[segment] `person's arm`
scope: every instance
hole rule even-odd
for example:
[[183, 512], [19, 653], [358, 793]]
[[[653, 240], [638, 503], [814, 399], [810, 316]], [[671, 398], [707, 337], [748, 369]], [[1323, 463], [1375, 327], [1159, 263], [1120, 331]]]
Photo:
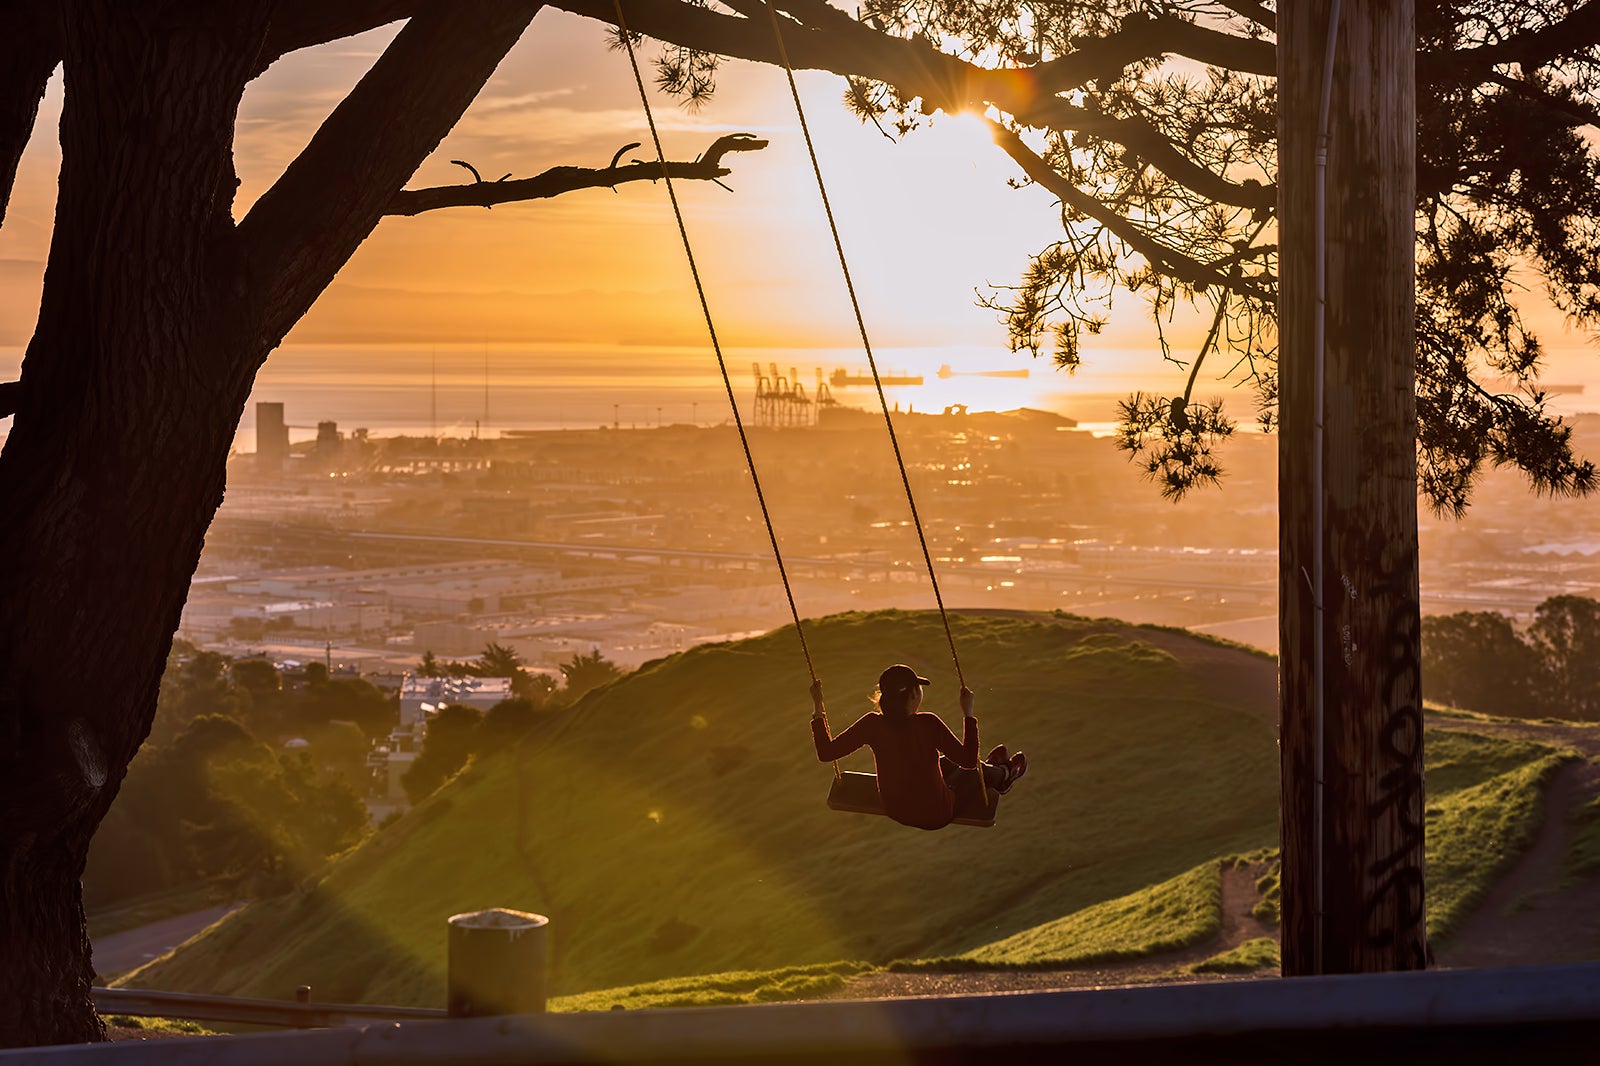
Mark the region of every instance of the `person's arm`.
[[815, 748], [819, 762], [832, 762], [851, 754], [866, 743], [869, 728], [866, 724], [871, 717], [869, 713], [849, 727], [837, 737], [830, 736], [824, 705], [821, 680], [815, 680], [810, 690], [814, 707], [811, 723]]
[[980, 746], [977, 720], [973, 714], [974, 698], [972, 690], [962, 687], [960, 697], [960, 705], [964, 715], [964, 737], [959, 743], [955, 736], [937, 715], [930, 716], [938, 724], [935, 728], [935, 745], [941, 753], [947, 756], [963, 767], [974, 768], [978, 765]]
[[981, 757], [981, 750], [977, 720], [974, 713], [974, 694], [972, 690], [963, 685], [960, 691], [959, 701], [964, 717], [963, 759], [959, 761], [961, 765], [977, 768]]

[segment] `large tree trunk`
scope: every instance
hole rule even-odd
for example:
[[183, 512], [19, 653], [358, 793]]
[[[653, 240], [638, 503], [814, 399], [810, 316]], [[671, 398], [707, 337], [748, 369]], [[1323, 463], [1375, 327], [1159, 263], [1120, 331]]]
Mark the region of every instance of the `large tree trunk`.
[[0, 1046], [91, 1040], [104, 1036], [88, 996], [93, 974], [78, 887], [89, 844], [151, 722], [160, 676], [208, 525], [222, 497], [226, 456], [260, 353], [243, 352], [221, 293], [233, 266], [225, 258], [234, 186], [231, 147], [236, 108], [265, 27], [265, 3], [229, 5], [187, 33], [173, 33], [172, 20], [191, 17], [201, 5], [106, 2], [78, 4], [68, 22], [59, 204], [38, 324], [24, 361], [19, 410], [0, 462], [0, 560], [0, 842]]
[[152, 721], [161, 675], [206, 531], [223, 497], [228, 452], [257, 368], [378, 222], [384, 207], [456, 121], [541, 5], [533, 0], [456, 0], [424, 6], [242, 226], [233, 225], [232, 140], [243, 86], [273, 49], [268, 21], [285, 6], [266, 0], [219, 5], [205, 0], [76, 0], [61, 19], [66, 90], [58, 209], [37, 329], [25, 357], [13, 427], [0, 464], [0, 828], [0, 1047], [96, 1040], [105, 1034], [89, 1000], [93, 971], [78, 887], [89, 845]]
[[1282, 884], [1284, 974], [1340, 973], [1419, 968], [1426, 964], [1414, 381], [1414, 28], [1412, 0], [1350, 0], [1344, 3], [1333, 86], [1327, 180], [1327, 253], [1324, 564], [1323, 800], [1320, 835], [1316, 797], [1315, 558], [1313, 317], [1316, 311], [1313, 188], [1317, 118], [1330, 0], [1279, 5], [1280, 353], [1282, 434], [1280, 439]]

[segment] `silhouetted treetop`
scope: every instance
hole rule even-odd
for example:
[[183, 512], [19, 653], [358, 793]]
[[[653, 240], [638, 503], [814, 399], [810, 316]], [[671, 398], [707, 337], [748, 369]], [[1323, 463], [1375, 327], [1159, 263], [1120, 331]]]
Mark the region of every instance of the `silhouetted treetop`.
[[[1275, 5], [1241, 0], [1048, 0], [865, 0], [856, 18], [820, 0], [779, 0], [788, 52], [795, 65], [847, 75], [846, 105], [895, 136], [907, 135], [937, 110], [986, 114], [997, 144], [1061, 205], [1062, 235], [1041, 249], [1017, 285], [997, 289], [987, 300], [1004, 315], [1013, 349], [1050, 354], [1061, 369], [1074, 370], [1118, 295], [1146, 300], [1164, 356], [1193, 370], [1223, 357], [1220, 376], [1254, 390], [1260, 423], [1271, 429], [1277, 419]], [[1595, 487], [1595, 467], [1573, 453], [1569, 428], [1549, 412], [1538, 382], [1542, 350], [1525, 321], [1528, 297], [1516, 276], [1525, 267], [1545, 295], [1579, 327], [1593, 327], [1600, 306], [1600, 167], [1587, 128], [1600, 121], [1595, 92], [1600, 20], [1596, 6], [1572, 0], [1532, 3], [1484, 1], [1419, 5], [1417, 379], [1421, 488], [1437, 509], [1463, 511], [1485, 464], [1515, 465], [1541, 493], [1586, 493]], [[1202, 403], [1193, 371], [1179, 397], [1138, 397], [1124, 407], [1120, 442], [1174, 498], [1221, 474], [1212, 447], [1234, 427], [1219, 403]], [[767, 62], [775, 58], [764, 0], [726, 0], [718, 5], [626, 5], [633, 29], [682, 45]], [[1200, 346], [1176, 351], [1168, 335], [1173, 312], [1199, 308], [1211, 321]], [[606, 21], [610, 2], [565, 0], [557, 6]]]

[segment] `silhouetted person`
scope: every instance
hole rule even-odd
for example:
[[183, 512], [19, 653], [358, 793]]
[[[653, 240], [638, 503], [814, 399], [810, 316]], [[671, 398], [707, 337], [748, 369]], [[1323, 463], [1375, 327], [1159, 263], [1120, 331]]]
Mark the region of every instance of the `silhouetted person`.
[[[948, 825], [955, 814], [956, 790], [977, 789], [979, 737], [972, 690], [962, 687], [959, 699], [964, 716], [964, 739], [960, 742], [936, 713], [920, 711], [924, 686], [931, 683], [907, 666], [898, 664], [883, 670], [874, 699], [878, 710], [867, 713], [836, 737], [829, 734], [820, 679], [809, 689], [813, 701], [812, 732], [818, 757], [823, 763], [838, 760], [865, 745], [873, 749], [879, 793], [886, 814], [903, 825], [932, 830]], [[1008, 755], [1005, 745], [995, 747], [981, 767], [987, 787], [1003, 795], [1025, 771], [1028, 763], [1023, 753]]]

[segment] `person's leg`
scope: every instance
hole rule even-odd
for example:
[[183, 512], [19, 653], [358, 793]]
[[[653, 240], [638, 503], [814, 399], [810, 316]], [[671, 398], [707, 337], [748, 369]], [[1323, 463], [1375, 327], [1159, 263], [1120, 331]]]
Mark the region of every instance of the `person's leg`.
[[[947, 785], [953, 789], [959, 791], [964, 788], [977, 790], [977, 769], [960, 766], [947, 757], [941, 755], [940, 760], [941, 773]], [[986, 761], [980, 764], [986, 786], [992, 790], [1000, 790], [1010, 778], [1010, 768], [1007, 762]]]
[[1010, 757], [1007, 767], [1009, 778], [1007, 788], [1016, 782], [1027, 771], [1028, 761], [1026, 755], [1019, 751]]
[[[1019, 752], [1002, 759], [993, 759], [983, 764], [984, 781], [988, 787], [1002, 794], [1008, 792], [1017, 779], [1025, 773], [1027, 768], [1027, 759], [1023, 753]], [[1004, 753], [1004, 745], [997, 747], [996, 753]]]

